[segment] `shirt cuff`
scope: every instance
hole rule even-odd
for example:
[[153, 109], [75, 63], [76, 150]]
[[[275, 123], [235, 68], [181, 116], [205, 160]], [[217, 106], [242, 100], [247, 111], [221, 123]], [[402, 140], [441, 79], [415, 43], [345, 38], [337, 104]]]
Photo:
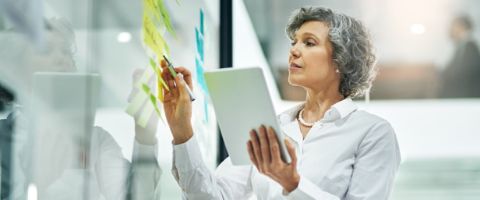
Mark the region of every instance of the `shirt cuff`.
[[314, 199], [333, 200], [338, 200], [340, 199], [336, 196], [331, 194], [324, 191], [305, 177], [304, 176], [300, 176], [300, 181], [296, 189], [289, 193], [284, 193], [287, 199], [291, 200], [302, 199]]
[[196, 138], [194, 134], [191, 138], [184, 143], [176, 145], [173, 145], [173, 153], [174, 165], [176, 169], [182, 172], [187, 171], [189, 171], [195, 169], [203, 163], [201, 152]]

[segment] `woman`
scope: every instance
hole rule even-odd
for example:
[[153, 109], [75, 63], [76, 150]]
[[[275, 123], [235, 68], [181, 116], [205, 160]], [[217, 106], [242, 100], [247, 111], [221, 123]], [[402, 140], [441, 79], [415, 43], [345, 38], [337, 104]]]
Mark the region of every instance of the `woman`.
[[[260, 199], [373, 199], [378, 200], [388, 199], [396, 171], [401, 160], [394, 130], [387, 121], [364, 111], [359, 111], [350, 98], [363, 95], [370, 87], [374, 76], [374, 64], [375, 58], [370, 40], [365, 28], [360, 22], [352, 18], [325, 8], [310, 7], [296, 10], [290, 20], [286, 31], [292, 42], [289, 58], [289, 83], [304, 88], [308, 94], [304, 103], [281, 114], [279, 119], [282, 132], [290, 139], [285, 141], [277, 141], [273, 129], [262, 126], [250, 133], [251, 138], [247, 145], [253, 166], [232, 166], [228, 159], [219, 166], [214, 174], [208, 171], [201, 159], [199, 148], [190, 125], [191, 105], [186, 88], [174, 86], [183, 84], [180, 79], [171, 79], [165, 69], [163, 75], [172, 89], [166, 92], [164, 105], [167, 119], [174, 138], [174, 158], [172, 171], [187, 199], [247, 199], [254, 194]], [[291, 164], [286, 164], [280, 159], [278, 142], [285, 142], [292, 160]], [[186, 81], [191, 88], [191, 74], [184, 68], [178, 66], [177, 71], [184, 74]]]

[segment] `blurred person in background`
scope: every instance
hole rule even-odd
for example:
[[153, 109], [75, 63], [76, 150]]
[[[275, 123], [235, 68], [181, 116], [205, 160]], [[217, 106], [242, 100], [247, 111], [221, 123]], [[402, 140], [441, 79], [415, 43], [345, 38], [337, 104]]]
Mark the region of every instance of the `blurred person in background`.
[[[157, 143], [156, 134], [158, 118], [152, 116], [146, 128], [135, 126], [135, 138], [131, 163], [123, 155], [120, 147], [109, 133], [100, 127], [94, 126], [91, 134], [89, 155], [76, 155], [71, 152], [76, 152], [75, 148], [82, 148], [67, 132], [54, 132], [46, 134], [52, 136], [44, 140], [53, 145], [41, 150], [42, 155], [48, 155], [49, 160], [40, 160], [41, 166], [32, 166], [32, 153], [39, 154], [31, 151], [32, 138], [30, 138], [28, 123], [31, 113], [25, 113], [21, 105], [37, 99], [31, 95], [33, 73], [39, 72], [76, 72], [76, 68], [73, 56], [75, 49], [75, 36], [71, 24], [63, 18], [54, 18], [46, 21], [46, 46], [40, 49], [36, 48], [18, 33], [9, 31], [0, 38], [2, 46], [0, 50], [0, 71], [1, 83], [10, 86], [15, 93], [18, 106], [12, 108], [10, 113], [18, 113], [2, 120], [1, 128], [10, 127], [9, 132], [2, 131], [2, 149], [7, 142], [12, 147], [9, 154], [13, 159], [4, 163], [2, 158], [2, 180], [9, 178], [9, 181], [2, 181], [2, 198], [25, 199], [27, 194], [27, 185], [31, 181], [33, 168], [41, 167], [43, 175], [42, 182], [36, 183], [39, 191], [39, 199], [105, 199], [109, 200], [126, 199], [159, 199], [161, 170], [157, 158]], [[51, 116], [44, 116], [48, 122], [60, 124], [62, 117], [54, 115], [57, 111], [53, 109]], [[2, 105], [10, 105], [12, 98], [2, 89]], [[88, 161], [86, 165], [80, 168], [71, 164], [76, 162], [71, 160], [84, 159], [88, 156]], [[14, 166], [9, 170], [4, 170], [3, 165]], [[59, 118], [48, 118], [54, 116]]]
[[466, 15], [460, 15], [453, 20], [451, 25], [449, 34], [455, 46], [455, 50], [453, 56], [442, 74], [440, 97], [445, 98], [457, 98], [480, 97], [480, 52], [478, 46], [475, 41], [473, 35], [474, 25], [471, 19]]

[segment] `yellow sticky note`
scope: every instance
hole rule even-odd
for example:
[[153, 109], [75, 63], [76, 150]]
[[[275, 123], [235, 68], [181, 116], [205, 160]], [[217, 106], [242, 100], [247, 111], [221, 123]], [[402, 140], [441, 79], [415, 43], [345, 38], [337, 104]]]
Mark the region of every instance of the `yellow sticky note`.
[[157, 80], [157, 95], [158, 99], [162, 102], [164, 101], [164, 97], [163, 94], [164, 86], [168, 91], [168, 88], [163, 80], [163, 79], [159, 73], [158, 71]]
[[160, 15], [160, 10], [157, 4], [156, 0], [144, 0], [144, 9], [150, 13], [154, 15], [154, 16], [157, 20], [161, 20]]
[[145, 44], [154, 51], [157, 55], [158, 56], [162, 56], [165, 52], [168, 53], [169, 49], [165, 41], [162, 36], [158, 32], [155, 25], [147, 15], [144, 15], [143, 22], [143, 35]]
[[170, 14], [169, 14], [163, 1], [164, 0], [144, 0], [144, 10], [149, 14], [153, 15], [155, 19], [163, 25], [164, 25], [168, 32], [174, 36], [175, 38], [176, 34], [175, 31], [171, 22]]
[[154, 69], [157, 79], [157, 83], [158, 87], [157, 88], [161, 89], [163, 88], [169, 91], [169, 89], [167, 85], [163, 79], [161, 75], [161, 71], [160, 69], [153, 60], [153, 59], [150, 58], [150, 65], [152, 69], [153, 71]]

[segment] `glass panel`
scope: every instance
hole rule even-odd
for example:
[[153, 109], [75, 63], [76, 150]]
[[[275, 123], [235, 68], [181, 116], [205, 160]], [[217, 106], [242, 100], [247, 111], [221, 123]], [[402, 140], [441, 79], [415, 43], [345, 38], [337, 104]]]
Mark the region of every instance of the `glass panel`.
[[[165, 120], [154, 111], [154, 106], [140, 84], [144, 83], [150, 87], [155, 103], [162, 113], [162, 106], [156, 83], [157, 77], [153, 71], [156, 65], [150, 66], [150, 58], [154, 58], [154, 50], [144, 42], [142, 34], [144, 10], [146, 1], [140, 0], [117, 1], [29, 0], [1, 0], [0, 5], [0, 86], [0, 117], [1, 199], [181, 199], [181, 191], [170, 171], [172, 164], [172, 137]], [[197, 55], [197, 41], [194, 28], [200, 27], [200, 12], [203, 11], [204, 27], [203, 43], [204, 51], [203, 69], [212, 69], [218, 67], [218, 23], [218, 1], [209, 0], [192, 2], [169, 0], [154, 0], [158, 4], [163, 4], [176, 34], [169, 33], [159, 18], [155, 27], [170, 49], [166, 53], [175, 66], [184, 66], [192, 72], [194, 80], [194, 91], [198, 100], [194, 102], [194, 116], [192, 120], [207, 168], [214, 169], [216, 165], [217, 127], [212, 107], [200, 88], [195, 60]]]

